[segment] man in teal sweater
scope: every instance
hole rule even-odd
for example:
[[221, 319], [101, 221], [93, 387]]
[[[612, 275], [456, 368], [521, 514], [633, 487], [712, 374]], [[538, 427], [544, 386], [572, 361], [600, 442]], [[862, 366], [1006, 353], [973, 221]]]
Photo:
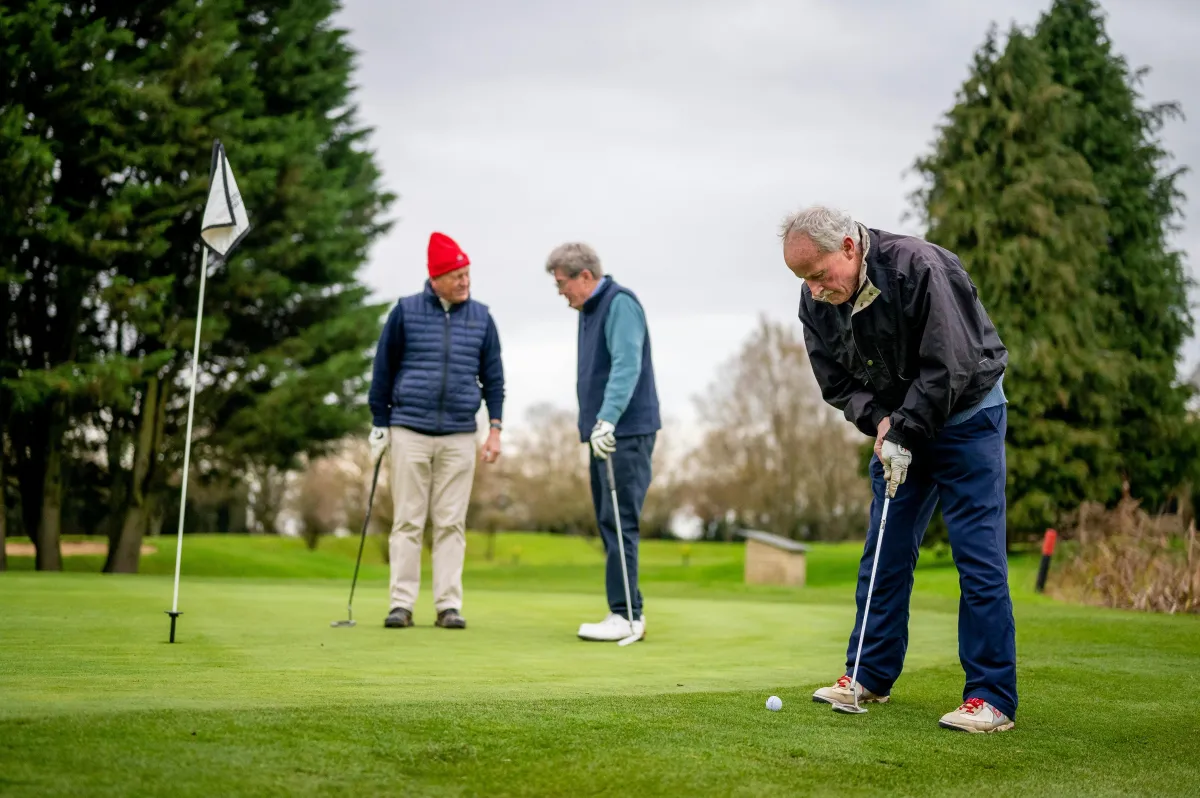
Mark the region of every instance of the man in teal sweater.
[[[579, 404], [579, 440], [590, 445], [590, 479], [594, 509], [607, 556], [606, 583], [609, 614], [602, 622], [582, 624], [577, 635], [584, 640], [614, 641], [633, 635], [645, 637], [645, 622], [642, 597], [637, 580], [639, 517], [651, 480], [651, 458], [661, 421], [649, 338], [644, 310], [636, 295], [604, 274], [597, 253], [585, 243], [565, 243], [551, 252], [545, 268], [555, 279], [559, 292], [579, 313], [577, 392]], [[617, 536], [617, 526], [607, 479], [607, 458], [612, 458], [634, 623], [631, 630]]]

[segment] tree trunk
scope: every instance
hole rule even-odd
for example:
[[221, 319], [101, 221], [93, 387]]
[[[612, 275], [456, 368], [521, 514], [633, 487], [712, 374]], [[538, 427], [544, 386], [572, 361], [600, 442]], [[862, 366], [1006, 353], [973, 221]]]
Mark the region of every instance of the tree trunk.
[[[127, 472], [121, 465], [121, 455], [130, 436], [124, 415], [113, 409], [113, 418], [107, 434], [106, 451], [107, 467], [110, 483], [108, 504], [103, 521], [102, 532], [108, 540], [110, 552], [119, 538], [131, 472]], [[107, 560], [103, 570], [108, 568]]]
[[35, 566], [38, 571], [62, 571], [62, 561], [60, 541], [61, 535], [62, 507], [62, 465], [61, 434], [51, 434], [51, 447], [48, 453], [42, 495], [41, 510], [36, 537], [36, 555]]
[[148, 515], [144, 505], [130, 504], [125, 513], [118, 541], [115, 547], [111, 547], [105, 569], [109, 573], [137, 573], [142, 542], [148, 523]]
[[108, 573], [137, 573], [142, 541], [148, 527], [151, 514], [146, 489], [152, 474], [152, 464], [155, 460], [157, 431], [160, 412], [159, 380], [152, 377], [143, 388], [142, 403], [138, 419], [138, 434], [125, 514], [115, 544], [110, 540], [109, 554], [104, 569]]
[[3, 443], [3, 434], [0, 432], [0, 572], [7, 570], [6, 547], [6, 533], [7, 511], [4, 470], [5, 458]]
[[48, 414], [40, 407], [37, 412], [15, 415], [9, 429], [12, 441], [20, 498], [19, 506], [24, 534], [36, 548], [39, 543], [38, 534], [42, 502], [46, 479], [47, 453], [50, 447], [50, 439], [47, 429], [49, 422]]

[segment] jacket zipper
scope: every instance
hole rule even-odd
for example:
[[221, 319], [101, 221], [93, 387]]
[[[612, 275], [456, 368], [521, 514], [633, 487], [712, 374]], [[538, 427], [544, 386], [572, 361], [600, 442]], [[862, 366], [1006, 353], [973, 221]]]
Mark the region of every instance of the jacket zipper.
[[438, 412], [436, 429], [441, 433], [443, 412], [448, 378], [448, 365], [450, 354], [450, 314], [448, 309], [444, 309], [444, 344], [442, 378], [441, 390], [439, 396]]

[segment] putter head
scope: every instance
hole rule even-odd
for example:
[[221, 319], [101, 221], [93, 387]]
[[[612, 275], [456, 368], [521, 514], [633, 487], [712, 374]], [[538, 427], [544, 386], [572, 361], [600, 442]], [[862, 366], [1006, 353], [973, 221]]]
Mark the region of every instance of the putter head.
[[630, 636], [622, 639], [617, 643], [621, 647], [627, 646], [633, 643], [638, 642], [641, 638], [635, 635]]
[[335, 621], [331, 622], [331, 627], [352, 627], [356, 625], [356, 622], [353, 620], [343, 620], [339, 621]]
[[867, 709], [860, 705], [840, 703], [835, 702], [831, 704], [832, 711], [843, 714], [863, 714], [867, 713]]

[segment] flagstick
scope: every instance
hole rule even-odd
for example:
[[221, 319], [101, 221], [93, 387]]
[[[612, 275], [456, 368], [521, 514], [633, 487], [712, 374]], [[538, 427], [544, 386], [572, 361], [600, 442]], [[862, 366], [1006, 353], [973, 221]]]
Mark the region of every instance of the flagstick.
[[180, 570], [183, 541], [183, 534], [190, 456], [195, 395], [198, 378], [198, 367], [202, 317], [208, 257], [208, 246], [202, 246], [202, 265], [200, 279], [199, 296], [193, 353], [192, 372], [188, 411], [183, 472], [177, 538], [177, 547], [174, 578], [174, 590], [172, 610], [167, 613], [171, 619], [169, 643], [175, 643], [176, 618], [181, 614], [178, 609]]

